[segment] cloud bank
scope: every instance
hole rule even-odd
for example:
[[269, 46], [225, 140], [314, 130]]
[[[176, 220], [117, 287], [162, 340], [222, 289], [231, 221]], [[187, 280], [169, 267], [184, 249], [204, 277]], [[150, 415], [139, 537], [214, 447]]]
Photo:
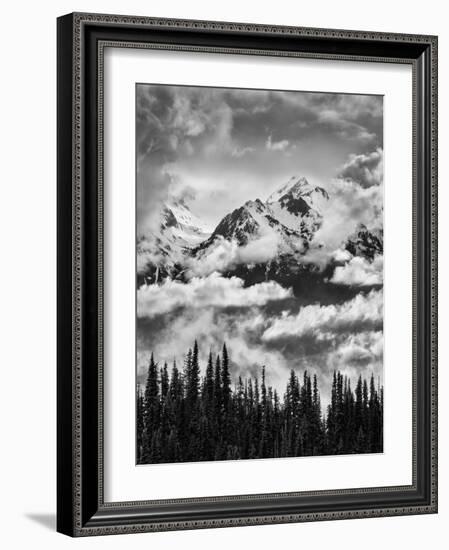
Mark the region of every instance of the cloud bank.
[[185, 283], [174, 280], [167, 279], [160, 285], [143, 285], [138, 289], [137, 298], [137, 316], [142, 317], [153, 317], [170, 312], [176, 309], [188, 307], [192, 308], [217, 307], [223, 308], [260, 306], [275, 300], [282, 300], [292, 296], [291, 290], [282, 287], [274, 281], [265, 282], [245, 288], [243, 280], [236, 277], [224, 278], [215, 272], [203, 278], [196, 277]]
[[281, 317], [273, 321], [269, 327], [262, 333], [262, 340], [269, 342], [293, 337], [299, 339], [305, 336], [312, 335], [321, 340], [332, 339], [337, 333], [358, 331], [382, 327], [383, 319], [383, 291], [372, 291], [368, 295], [359, 294], [349, 301], [342, 304], [323, 306], [318, 304], [302, 307], [296, 315], [284, 312]]
[[[382, 376], [383, 338], [383, 292], [374, 290], [366, 294], [360, 293], [353, 298], [340, 304], [299, 306], [288, 291], [271, 282], [244, 288], [238, 279], [224, 279], [216, 273], [204, 279], [195, 279], [186, 284], [171, 282], [141, 288], [143, 299], [138, 314], [138, 346], [139, 352], [138, 374], [144, 376], [150, 353], [154, 352], [157, 360], [171, 363], [175, 358], [182, 367], [184, 354], [197, 338], [199, 344], [201, 365], [205, 367], [209, 350], [216, 354], [226, 340], [230, 354], [233, 379], [240, 375], [260, 375], [260, 366], [267, 365], [268, 381], [282, 393], [285, 389], [285, 381], [291, 368], [301, 371], [305, 369], [316, 373], [325, 384], [330, 383], [333, 370], [338, 369], [354, 378], [364, 369], [378, 376]], [[329, 396], [323, 395], [324, 402]]]

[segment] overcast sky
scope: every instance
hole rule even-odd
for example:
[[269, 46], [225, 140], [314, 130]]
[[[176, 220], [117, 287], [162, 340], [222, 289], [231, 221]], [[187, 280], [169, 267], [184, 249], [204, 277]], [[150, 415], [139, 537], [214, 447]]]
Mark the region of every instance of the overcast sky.
[[138, 227], [141, 232], [152, 222], [162, 200], [166, 199], [169, 192], [188, 196], [191, 209], [212, 228], [228, 213], [250, 199], [264, 198], [294, 175], [307, 177], [311, 182], [325, 187], [352, 155], [367, 154], [382, 148], [382, 96], [273, 91], [138, 84], [136, 90], [138, 205]]

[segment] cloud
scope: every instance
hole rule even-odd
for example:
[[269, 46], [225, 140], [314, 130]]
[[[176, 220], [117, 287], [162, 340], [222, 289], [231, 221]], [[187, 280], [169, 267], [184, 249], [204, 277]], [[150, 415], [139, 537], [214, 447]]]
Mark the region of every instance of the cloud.
[[150, 343], [145, 340], [150, 331], [141, 329], [140, 334], [144, 336], [139, 339], [138, 349], [143, 350], [138, 355], [138, 373], [142, 382], [147, 370], [151, 352], [160, 363], [166, 361], [170, 364], [176, 359], [178, 366], [182, 366], [186, 351], [191, 348], [195, 340], [198, 340], [200, 365], [203, 373], [205, 369], [209, 350], [214, 355], [220, 352], [225, 341], [230, 354], [232, 382], [236, 381], [239, 374], [243, 377], [250, 375], [260, 377], [262, 365], [267, 365], [267, 382], [284, 391], [288, 372], [291, 367], [287, 358], [281, 349], [268, 348], [261, 343], [259, 338], [260, 330], [260, 323], [252, 324], [252, 319], [259, 319], [264, 317], [257, 306], [229, 313], [221, 308], [208, 307], [206, 308], [187, 308], [167, 316], [167, 322], [163, 324], [157, 319], [157, 330]]
[[229, 241], [220, 236], [218, 236], [202, 255], [197, 258], [189, 259], [187, 263], [188, 267], [187, 276], [191, 277], [200, 276], [206, 276], [216, 272], [224, 272], [240, 264], [250, 265], [249, 266], [269, 261], [276, 256], [279, 243], [279, 238], [277, 234], [273, 232], [269, 232], [251, 240], [246, 245], [240, 246], [236, 240]]
[[330, 396], [326, 389], [329, 390], [332, 380], [333, 372], [337, 370], [348, 377], [354, 389], [357, 380], [360, 375], [365, 378], [369, 378], [373, 374], [376, 380], [382, 383], [383, 375], [383, 350], [384, 344], [383, 333], [380, 329], [371, 331], [366, 331], [355, 334], [347, 334], [335, 341], [335, 346], [327, 353], [325, 361], [320, 370], [320, 379], [324, 391], [322, 395], [323, 402], [329, 401]]
[[356, 140], [366, 142], [374, 142], [376, 139], [376, 134], [368, 131], [365, 127], [344, 117], [340, 111], [331, 109], [326, 109], [319, 112], [318, 117], [319, 122], [323, 123], [331, 127], [334, 132], [341, 138], [351, 140]]
[[213, 89], [187, 87], [139, 85], [137, 89], [136, 128], [137, 184], [137, 223], [140, 234], [151, 232], [158, 221], [158, 212], [162, 203], [167, 200], [174, 186], [181, 187], [185, 185], [184, 174], [186, 163], [199, 161], [203, 162], [210, 155], [221, 155], [237, 149], [231, 138], [233, 115], [231, 108], [220, 93], [214, 93]]
[[240, 158], [248, 154], [255, 152], [255, 151], [254, 147], [248, 147], [250, 146], [244, 147], [240, 147], [236, 146], [231, 152], [231, 156], [233, 157]]
[[[304, 263], [315, 263], [323, 268], [331, 261], [346, 242], [363, 225], [369, 230], [383, 229], [383, 150], [379, 148], [370, 153], [357, 155], [350, 155], [337, 177], [332, 180], [326, 187], [331, 199], [323, 204], [321, 210], [323, 218], [322, 224], [314, 236], [309, 250], [303, 259]], [[349, 276], [351, 272], [355, 276], [357, 267], [359, 276], [356, 280], [361, 280], [362, 275], [360, 261], [356, 259], [353, 264], [345, 270], [338, 269], [337, 277]], [[371, 271], [365, 265], [365, 272]], [[376, 270], [377, 265], [372, 268]]]
[[368, 331], [358, 334], [352, 334], [347, 337], [332, 355], [332, 361], [340, 367], [344, 368], [369, 364], [380, 360], [383, 356], [383, 331]]
[[375, 146], [382, 146], [382, 132], [383, 100], [381, 96], [377, 96], [307, 92], [296, 94], [285, 92], [279, 92], [272, 98], [272, 109], [268, 114], [276, 113], [285, 106], [290, 110], [289, 115], [281, 121], [281, 126], [284, 136], [292, 142], [303, 136], [307, 137], [320, 135], [333, 140], [338, 137], [340, 145], [344, 142], [352, 144], [353, 150], [370, 145]]
[[344, 263], [350, 261], [352, 257], [352, 254], [347, 250], [343, 248], [338, 248], [340, 249], [335, 250], [333, 254], [333, 259], [337, 262], [342, 262]]
[[179, 130], [181, 134], [191, 137], [197, 137], [205, 131], [207, 122], [206, 113], [192, 107], [190, 99], [187, 95], [175, 94], [173, 109], [174, 113], [172, 123], [173, 129]]
[[275, 142], [272, 141], [272, 137], [273, 136], [269, 135], [266, 141], [266, 148], [271, 151], [283, 151], [287, 149], [290, 143], [289, 141], [285, 139]]
[[318, 304], [305, 306], [295, 315], [284, 312], [281, 317], [275, 320], [263, 333], [262, 340], [266, 342], [274, 341], [293, 337], [297, 339], [310, 335], [320, 339], [333, 338], [334, 333], [365, 330], [369, 328], [381, 328], [383, 320], [383, 291], [372, 291], [368, 295], [359, 294], [351, 300], [342, 304], [322, 306]]
[[336, 251], [342, 247], [351, 236], [363, 225], [369, 230], [381, 229], [383, 225], [383, 186], [361, 187], [355, 180], [338, 178], [331, 181], [327, 186], [327, 190], [331, 199], [324, 204], [322, 210], [322, 223], [312, 239], [310, 248], [302, 260], [306, 263], [314, 263], [324, 268], [329, 262], [335, 258]]
[[348, 161], [343, 166], [340, 172], [339, 177], [352, 180], [356, 182], [363, 187], [366, 188], [376, 185], [381, 185], [383, 181], [383, 150], [379, 148], [374, 151], [369, 153], [356, 155], [351, 155]]
[[362, 257], [353, 257], [345, 265], [336, 267], [330, 281], [331, 283], [348, 285], [353, 286], [360, 286], [381, 285], [383, 282], [383, 256], [377, 255], [372, 262], [371, 262]]
[[274, 300], [282, 300], [292, 296], [291, 290], [283, 288], [274, 281], [264, 282], [245, 288], [243, 280], [236, 277], [224, 278], [217, 273], [213, 273], [204, 278], [193, 278], [187, 283], [182, 283], [175, 280], [166, 279], [161, 285], [143, 285], [138, 289], [137, 298], [137, 313], [139, 317], [153, 317], [173, 311], [179, 308], [187, 307], [194, 308], [219, 307], [223, 308], [232, 307], [241, 307], [260, 306]]

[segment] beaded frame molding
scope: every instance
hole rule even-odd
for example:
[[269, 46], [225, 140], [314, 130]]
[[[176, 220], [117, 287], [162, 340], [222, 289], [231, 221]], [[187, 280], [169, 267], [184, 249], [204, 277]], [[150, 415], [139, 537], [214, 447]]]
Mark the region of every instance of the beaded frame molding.
[[[428, 513], [437, 513], [437, 37], [431, 36], [171, 19], [76, 13], [58, 18], [58, 127], [58, 402], [57, 531], [72, 536], [80, 536], [251, 525]], [[413, 288], [412, 441], [413, 448], [412, 485], [406, 486], [321, 491], [157, 500], [132, 502], [104, 502], [103, 491], [103, 58], [105, 47], [161, 49], [220, 53], [224, 55], [242, 54], [411, 64], [413, 72]]]

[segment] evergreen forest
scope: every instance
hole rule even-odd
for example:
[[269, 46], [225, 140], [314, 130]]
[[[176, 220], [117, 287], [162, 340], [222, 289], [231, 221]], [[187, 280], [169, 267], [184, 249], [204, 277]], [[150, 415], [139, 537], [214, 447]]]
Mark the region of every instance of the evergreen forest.
[[333, 374], [330, 391], [330, 403], [324, 410], [321, 404], [320, 391], [316, 374], [312, 376], [305, 370], [300, 376], [292, 369], [282, 396], [266, 382], [267, 366], [260, 367], [260, 377], [231, 380], [230, 361], [226, 345], [216, 357], [210, 353], [203, 376], [200, 366], [198, 345], [196, 341], [186, 354], [183, 366], [180, 370], [174, 361], [170, 371], [167, 364], [159, 366], [152, 355], [149, 364], [145, 385], [137, 388], [136, 450], [138, 464], [167, 463], [345, 454], [378, 453], [383, 451], [383, 388], [375, 382], [373, 375], [366, 379], [360, 376], [352, 388], [351, 380], [336, 370]]

